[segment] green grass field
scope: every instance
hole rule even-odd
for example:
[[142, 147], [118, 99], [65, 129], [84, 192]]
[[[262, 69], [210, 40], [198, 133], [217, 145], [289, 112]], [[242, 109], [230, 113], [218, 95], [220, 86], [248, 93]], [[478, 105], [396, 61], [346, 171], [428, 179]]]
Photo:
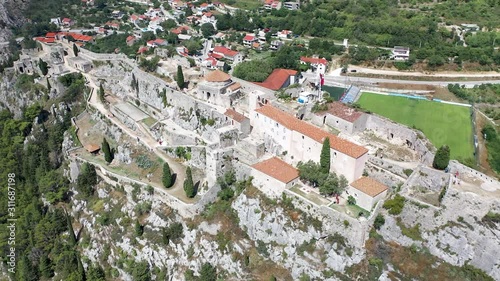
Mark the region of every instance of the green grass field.
[[359, 99], [358, 102], [361, 107], [372, 112], [388, 118], [396, 122], [421, 130], [430, 141], [437, 147], [445, 144], [450, 147], [452, 159], [465, 158], [469, 158], [473, 157], [474, 150], [472, 136], [472, 127], [470, 113], [470, 109], [466, 107], [452, 105], [429, 101], [412, 99], [402, 97], [388, 96], [369, 93], [363, 93]]

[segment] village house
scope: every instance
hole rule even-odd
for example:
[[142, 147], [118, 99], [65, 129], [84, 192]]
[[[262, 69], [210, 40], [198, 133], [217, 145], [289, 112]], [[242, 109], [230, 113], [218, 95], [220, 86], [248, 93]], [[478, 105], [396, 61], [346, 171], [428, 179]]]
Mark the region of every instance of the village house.
[[226, 66], [225, 62], [217, 60], [217, 59], [211, 56], [205, 59], [205, 60], [202, 64], [202, 66], [213, 70], [217, 69], [223, 71], [225, 71], [227, 67]]
[[226, 59], [231, 61], [235, 64], [239, 63], [243, 61], [243, 56], [240, 52], [232, 50], [224, 46], [217, 46], [212, 50], [213, 54], [216, 54], [222, 56]]
[[262, 82], [255, 82], [253, 83], [268, 89], [276, 91], [283, 88], [287, 87], [298, 82], [297, 71], [293, 70], [285, 69], [276, 69]]
[[290, 10], [296, 10], [300, 9], [300, 1], [291, 1], [289, 2], [284, 2], [282, 6], [283, 6], [283, 8]]
[[325, 124], [346, 133], [351, 134], [364, 131], [366, 128], [366, 123], [369, 116], [340, 102], [335, 101], [335, 102], [327, 104], [328, 107], [326, 111], [319, 112], [312, 114], [311, 122], [316, 125], [321, 126]]
[[282, 30], [277, 33], [277, 37], [281, 39], [286, 39], [291, 37], [293, 33], [291, 30]]
[[323, 141], [328, 137], [330, 142], [331, 166], [331, 171], [344, 175], [349, 182], [351, 182], [361, 177], [368, 157], [368, 150], [361, 146], [338, 137], [315, 126], [299, 119], [277, 108], [270, 105], [264, 105], [259, 107], [258, 97], [250, 93], [249, 98], [250, 106], [250, 110], [254, 109], [250, 116], [252, 128], [253, 126], [252, 135], [256, 138], [261, 139], [266, 145], [267, 151], [275, 155], [284, 155], [285, 161], [295, 165], [301, 161], [305, 162], [311, 160], [319, 163]]
[[61, 26], [62, 24], [62, 22], [60, 18], [58, 17], [56, 18], [52, 18], [50, 19], [50, 23], [52, 23], [58, 26]]
[[280, 198], [285, 189], [289, 189], [299, 182], [299, 174], [298, 170], [284, 161], [276, 157], [271, 158], [266, 160], [252, 165], [251, 175], [253, 179], [252, 183], [267, 196], [271, 198]]
[[386, 197], [388, 191], [388, 187], [372, 178], [368, 177], [361, 177], [350, 184], [348, 188], [345, 192], [346, 193], [345, 197], [353, 196], [356, 201], [356, 205], [370, 212], [374, 206], [382, 199]]
[[392, 51], [391, 57], [389, 58], [399, 61], [405, 61], [409, 59], [410, 53], [410, 49], [407, 47], [395, 46]]
[[314, 72], [320, 74], [325, 74], [327, 68], [328, 62], [327, 60], [323, 58], [313, 57], [300, 57], [300, 63], [303, 64], [310, 64], [311, 67]]
[[248, 47], [251, 47], [254, 42], [258, 41], [258, 40], [255, 36], [254, 34], [246, 34], [246, 35], [243, 39], [243, 44]]
[[168, 44], [167, 41], [163, 39], [158, 38], [154, 40], [148, 40], [146, 46], [154, 48], [156, 47], [169, 45]]
[[132, 46], [136, 41], [136, 37], [134, 36], [129, 36], [126, 38], [126, 42], [127, 46]]
[[74, 25], [74, 21], [72, 19], [68, 18], [63, 18], [61, 22], [61, 24], [65, 27], [69, 27], [73, 25]]
[[175, 28], [171, 29], [171, 32], [177, 35], [182, 34], [180, 33], [185, 34], [189, 31], [189, 27], [187, 26], [182, 26]]
[[112, 12], [111, 15], [114, 19], [121, 19], [125, 14], [124, 12], [117, 10], [116, 10]]
[[205, 14], [204, 12], [201, 18], [201, 24], [208, 23], [215, 24], [216, 22], [215, 16], [210, 12], [206, 12]]
[[[243, 138], [249, 135], [250, 131], [250, 119], [246, 117], [242, 114], [234, 110], [235, 109], [228, 108], [224, 114], [226, 117], [226, 121], [230, 121], [232, 126], [236, 126], [241, 133], [241, 138]], [[232, 88], [230, 87], [234, 88], [229, 90], [237, 90], [242, 87], [239, 83], [235, 83], [228, 88]]]
[[263, 8], [267, 10], [270, 10], [275, 9], [277, 10], [281, 9], [282, 3], [281, 5], [281, 1], [271, 0], [265, 0]]
[[272, 41], [271, 42], [269, 48], [271, 50], [277, 50], [282, 47], [284, 43], [282, 41], [278, 40], [274, 40]]

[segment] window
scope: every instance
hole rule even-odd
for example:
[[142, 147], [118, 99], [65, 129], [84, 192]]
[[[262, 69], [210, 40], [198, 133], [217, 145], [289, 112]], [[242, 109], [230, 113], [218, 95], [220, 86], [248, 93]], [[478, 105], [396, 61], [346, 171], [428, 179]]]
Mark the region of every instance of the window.
[[337, 157], [337, 153], [335, 152], [333, 153], [334, 157]]

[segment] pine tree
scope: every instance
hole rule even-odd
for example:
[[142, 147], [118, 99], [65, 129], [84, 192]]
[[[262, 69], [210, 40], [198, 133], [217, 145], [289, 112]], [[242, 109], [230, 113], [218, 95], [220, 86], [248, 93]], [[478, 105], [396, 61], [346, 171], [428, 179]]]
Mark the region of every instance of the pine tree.
[[73, 50], [75, 57], [77, 57], [79, 52], [79, 50], [77, 46], [75, 45], [77, 44], [73, 44]]
[[182, 89], [184, 88], [185, 80], [184, 82], [184, 77], [182, 69], [183, 68], [179, 65], [177, 69], [177, 84], [181, 90]]
[[54, 272], [52, 268], [52, 264], [50, 260], [47, 255], [43, 255], [40, 257], [39, 266], [39, 270], [41, 274], [41, 277], [48, 279], [54, 276]]
[[86, 277], [87, 277], [86, 281], [105, 281], [105, 273], [103, 269], [100, 265], [90, 265], [87, 271]]
[[49, 93], [50, 93], [51, 87], [51, 85], [48, 78], [47, 77], [46, 83], [47, 81], [47, 88]]
[[324, 140], [320, 156], [320, 164], [321, 168], [324, 173], [329, 173], [330, 169], [330, 156], [331, 158], [330, 149], [330, 141], [328, 137]]
[[76, 254], [76, 255], [78, 266], [78, 273], [81, 278], [82, 281], [85, 281], [86, 279], [85, 274], [85, 270], [81, 261], [81, 259], [78, 252], [77, 254]]
[[443, 170], [447, 168], [450, 160], [450, 150], [448, 146], [446, 145], [442, 145], [437, 151], [434, 158], [433, 163], [433, 167], [436, 169]]
[[186, 178], [184, 182], [184, 190], [186, 194], [187, 197], [192, 198], [196, 195], [196, 191], [194, 187], [192, 176], [191, 168], [189, 167], [187, 167], [186, 172]]
[[168, 164], [168, 163], [165, 162], [163, 166], [163, 179], [162, 179], [164, 187], [166, 188], [170, 188], [173, 184], [174, 183], [173, 180], [170, 168]]
[[105, 138], [103, 138], [102, 147], [102, 148], [104, 155], [105, 160], [107, 163], [111, 163], [113, 160], [113, 154], [110, 148], [109, 144]]

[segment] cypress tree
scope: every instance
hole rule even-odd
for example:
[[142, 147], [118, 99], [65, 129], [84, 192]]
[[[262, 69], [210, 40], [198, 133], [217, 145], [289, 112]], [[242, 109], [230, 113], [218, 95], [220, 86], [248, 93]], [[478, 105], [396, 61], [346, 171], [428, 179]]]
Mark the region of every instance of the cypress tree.
[[166, 188], [170, 188], [173, 184], [174, 183], [173, 180], [170, 168], [168, 164], [168, 163], [165, 162], [163, 166], [163, 179], [162, 179], [164, 187]]
[[113, 159], [113, 154], [110, 148], [109, 144], [105, 138], [103, 138], [102, 147], [102, 148], [104, 155], [105, 160], [107, 163], [111, 163]]
[[450, 159], [450, 150], [448, 146], [446, 145], [442, 145], [437, 151], [434, 158], [433, 163], [433, 167], [436, 169], [442, 170], [446, 169], [449, 163]]
[[184, 190], [186, 194], [187, 197], [192, 198], [196, 195], [196, 191], [195, 190], [193, 181], [192, 176], [191, 168], [189, 167], [187, 167], [186, 172], [186, 178], [184, 182]]
[[185, 80], [184, 82], [184, 77], [182, 69], [183, 68], [179, 65], [177, 69], [177, 84], [181, 90], [182, 89], [184, 88]]
[[330, 156], [331, 158], [330, 151], [330, 141], [328, 137], [324, 140], [320, 156], [320, 162], [321, 170], [325, 173], [329, 173], [330, 169]]
[[51, 85], [48, 78], [46, 79], [48, 92], [50, 93], [51, 87]]
[[73, 51], [75, 56], [77, 57], [79, 52], [78, 48], [75, 43], [74, 45], [73, 43]]
[[47, 75], [48, 71], [48, 64], [40, 58], [39, 61], [39, 66], [43, 76]]
[[67, 213], [66, 212], [66, 217], [68, 230], [69, 234], [69, 240], [71, 245], [74, 246], [77, 244], [77, 241], [72, 224], [72, 220], [71, 216]]
[[135, 226], [135, 230], [136, 236], [140, 237], [141, 236], [142, 236], [144, 229], [143, 229], [144, 227], [140, 224], [138, 220], [136, 220]]
[[105, 94], [102, 83], [101, 83], [99, 87], [99, 91], [98, 93], [100, 101], [103, 103], [105, 102], [105, 97], [104, 99]]

